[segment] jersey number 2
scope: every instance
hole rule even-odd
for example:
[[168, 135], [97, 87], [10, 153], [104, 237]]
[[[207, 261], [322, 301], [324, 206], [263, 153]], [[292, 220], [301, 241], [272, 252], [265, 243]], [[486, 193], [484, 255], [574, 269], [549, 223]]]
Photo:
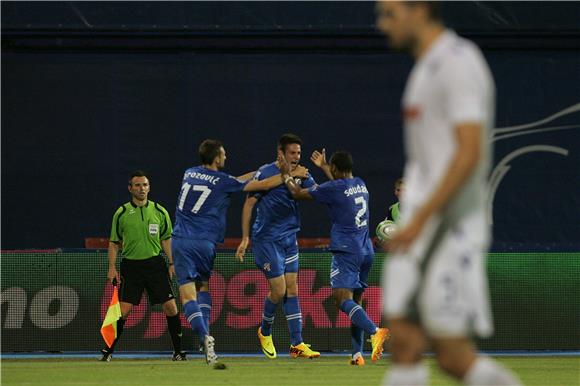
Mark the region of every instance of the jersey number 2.
[[367, 220], [362, 220], [362, 218], [365, 214], [367, 210], [367, 203], [364, 197], [360, 196], [355, 198], [355, 203], [358, 205], [362, 205], [361, 209], [358, 211], [355, 217], [355, 222], [358, 228], [362, 227], [367, 226]]
[[203, 205], [208, 197], [212, 193], [211, 189], [204, 185], [193, 185], [193, 186], [188, 183], [184, 183], [181, 189], [181, 193], [178, 206], [179, 210], [183, 210], [183, 208], [186, 198], [190, 191], [190, 187], [194, 191], [200, 191], [201, 195], [200, 196], [192, 208], [191, 212], [196, 213], [200, 210]]

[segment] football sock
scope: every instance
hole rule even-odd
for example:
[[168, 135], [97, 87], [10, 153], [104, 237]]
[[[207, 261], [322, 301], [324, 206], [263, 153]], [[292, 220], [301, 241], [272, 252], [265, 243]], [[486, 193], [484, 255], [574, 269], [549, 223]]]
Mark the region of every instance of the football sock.
[[271, 335], [272, 326], [274, 322], [275, 315], [278, 304], [274, 303], [267, 297], [264, 302], [263, 315], [261, 327], [261, 331], [262, 335], [266, 336]]
[[470, 368], [464, 377], [463, 383], [467, 385], [474, 385], [489, 386], [493, 385], [502, 386], [517, 386], [521, 384], [517, 378], [506, 368], [497, 362], [489, 358], [483, 357], [479, 357]]
[[210, 293], [206, 291], [200, 291], [197, 295], [197, 300], [204, 319], [205, 324], [208, 331], [209, 332], [212, 301]]
[[352, 323], [350, 328], [351, 332], [352, 352], [353, 357], [356, 353], [362, 353], [363, 349], [364, 337], [364, 330]]
[[198, 333], [201, 343], [203, 343], [207, 334], [208, 336], [208, 331], [204, 320], [203, 315], [196, 300], [191, 300], [184, 304], [184, 313], [188, 322], [191, 324], [192, 330]]
[[290, 334], [291, 345], [295, 346], [303, 342], [301, 333], [302, 331], [302, 316], [300, 307], [298, 297], [284, 297], [284, 312], [286, 316], [287, 321]]
[[111, 347], [109, 348], [106, 347], [105, 350], [112, 353], [114, 350], [123, 332], [124, 326], [126, 319], [124, 319], [120, 318], [117, 322], [117, 336], [115, 340], [113, 342]]
[[173, 316], [166, 316], [168, 329], [171, 337], [172, 343], [174, 348], [174, 352], [179, 353], [182, 351], [181, 340], [182, 332], [181, 327], [180, 314], [178, 313]]
[[383, 381], [383, 386], [424, 386], [428, 385], [429, 376], [427, 367], [421, 362], [411, 365], [406, 365], [392, 364]]
[[351, 299], [349, 299], [342, 302], [340, 308], [343, 312], [347, 314], [352, 323], [364, 330], [367, 334], [371, 335], [375, 334], [377, 330], [377, 326], [369, 319], [366, 313], [363, 308]]

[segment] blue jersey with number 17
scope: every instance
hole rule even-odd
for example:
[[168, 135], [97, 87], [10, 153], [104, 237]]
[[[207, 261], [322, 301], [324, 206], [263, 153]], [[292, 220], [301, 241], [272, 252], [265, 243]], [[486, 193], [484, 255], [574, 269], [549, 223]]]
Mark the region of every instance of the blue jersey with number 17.
[[368, 208], [369, 194], [364, 181], [357, 177], [351, 178], [334, 180], [309, 188], [310, 195], [317, 201], [327, 205], [332, 222], [330, 251], [345, 252], [365, 256], [373, 253], [373, 249], [369, 234], [369, 212]]
[[228, 174], [218, 171], [214, 171], [201, 166], [197, 166], [186, 170], [183, 178], [182, 185], [177, 204], [175, 225], [172, 236], [177, 237], [201, 240], [207, 240], [217, 243], [223, 243], [226, 225], [226, 213], [230, 203], [230, 194], [242, 191], [246, 183]]

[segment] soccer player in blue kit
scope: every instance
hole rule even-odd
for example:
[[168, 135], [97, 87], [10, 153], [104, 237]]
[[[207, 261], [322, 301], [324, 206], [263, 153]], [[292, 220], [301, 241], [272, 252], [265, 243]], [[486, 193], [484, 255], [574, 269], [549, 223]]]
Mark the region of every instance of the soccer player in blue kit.
[[362, 295], [367, 285], [368, 275], [373, 262], [373, 249], [368, 230], [369, 214], [368, 207], [369, 193], [363, 180], [352, 175], [353, 159], [348, 152], [338, 151], [333, 154], [330, 160], [330, 164], [326, 163], [324, 152], [315, 152], [312, 157], [313, 162], [324, 171], [330, 181], [306, 188], [299, 186], [289, 174], [291, 165], [285, 164], [280, 166], [286, 186], [296, 200], [314, 200], [328, 206], [332, 223], [330, 249], [333, 255], [330, 277], [333, 297], [337, 307], [349, 317], [352, 323], [351, 332], [353, 349], [350, 364], [364, 366], [364, 360], [362, 353], [365, 332], [371, 336], [372, 350], [372, 361], [374, 362], [382, 356], [384, 342], [389, 336], [389, 329], [377, 327], [369, 318], [362, 306]]
[[[282, 302], [289, 329], [291, 342], [290, 353], [291, 357], [316, 358], [321, 354], [313, 350], [302, 340], [302, 316], [298, 296], [297, 278], [299, 263], [299, 255], [296, 235], [300, 228], [300, 216], [297, 203], [283, 185], [273, 189], [247, 196], [242, 215], [242, 241], [238, 248], [236, 255], [242, 261], [249, 242], [249, 230], [253, 207], [257, 205], [257, 216], [252, 228], [253, 238], [252, 249], [256, 265], [264, 273], [269, 283], [269, 293], [264, 302], [263, 319], [258, 331], [258, 337], [263, 353], [270, 359], [276, 358], [277, 354], [271, 335], [274, 318], [278, 305]], [[280, 173], [280, 162], [287, 163], [292, 170], [298, 167], [301, 155], [302, 140], [294, 134], [283, 134], [278, 143], [278, 161], [264, 165], [257, 172], [254, 179], [261, 180]], [[297, 178], [296, 183], [305, 187], [315, 186], [312, 176], [306, 178]]]
[[[200, 340], [203, 344], [207, 363], [212, 365], [217, 363], [214, 338], [209, 335], [209, 322], [211, 307], [211, 298], [209, 290], [209, 280], [215, 257], [216, 244], [223, 242], [225, 231], [227, 209], [230, 203], [231, 194], [237, 192], [261, 191], [281, 186], [283, 182], [279, 173], [261, 180], [251, 180], [254, 173], [248, 173], [237, 178], [220, 171], [225, 166], [226, 154], [222, 144], [215, 140], [204, 140], [199, 147], [199, 153], [202, 165], [187, 169], [184, 175], [176, 209], [176, 221], [173, 233], [172, 250], [180, 295], [185, 315], [193, 330], [199, 334]], [[294, 175], [304, 177], [308, 174], [305, 168], [298, 167], [293, 171]]]

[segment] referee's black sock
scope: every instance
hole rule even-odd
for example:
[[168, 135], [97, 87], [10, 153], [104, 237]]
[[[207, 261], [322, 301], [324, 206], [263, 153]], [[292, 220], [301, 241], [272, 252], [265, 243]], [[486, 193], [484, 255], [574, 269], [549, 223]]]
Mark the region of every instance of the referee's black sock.
[[121, 318], [117, 321], [117, 336], [113, 343], [111, 347], [104, 349], [111, 353], [115, 351], [114, 350], [122, 334], [126, 320]]
[[181, 327], [180, 314], [178, 313], [173, 316], [166, 316], [168, 328], [172, 341], [174, 349], [174, 352], [179, 353], [182, 351], [181, 341], [182, 333]]

